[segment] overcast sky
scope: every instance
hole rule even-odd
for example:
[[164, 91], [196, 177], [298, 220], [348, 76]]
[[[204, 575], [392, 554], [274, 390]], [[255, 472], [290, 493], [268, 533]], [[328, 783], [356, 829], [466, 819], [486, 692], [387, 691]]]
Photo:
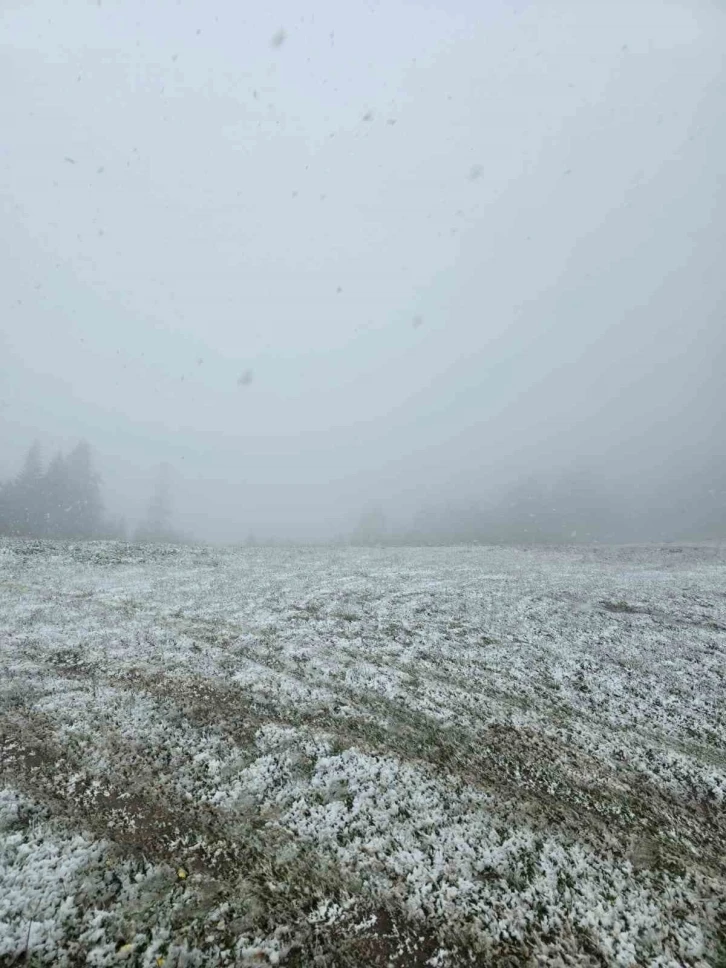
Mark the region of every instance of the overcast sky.
[[34, 436], [47, 452], [86, 436], [96, 450], [110, 510], [138, 514], [159, 460], [174, 466], [178, 521], [205, 538], [236, 539], [250, 531], [313, 537], [347, 529], [367, 503], [379, 503], [395, 518], [437, 498], [474, 495], [513, 472], [585, 458], [604, 463], [614, 477], [662, 473], [692, 451], [724, 451], [724, 159], [726, 155], [726, 7], [710, 0], [550, 0], [546, 3], [457, 0], [274, 2], [139, 0], [0, 2], [0, 143], [0, 474], [13, 473]]

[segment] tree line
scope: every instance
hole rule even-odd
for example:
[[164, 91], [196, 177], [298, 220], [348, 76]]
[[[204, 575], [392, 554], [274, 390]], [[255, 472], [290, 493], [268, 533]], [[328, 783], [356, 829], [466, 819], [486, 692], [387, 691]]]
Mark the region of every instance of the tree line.
[[36, 442], [30, 447], [22, 468], [16, 476], [0, 485], [0, 534], [23, 537], [46, 538], [122, 538], [126, 535], [123, 521], [110, 519], [104, 514], [100, 478], [94, 468], [91, 449], [87, 441], [81, 441], [67, 453], [57, 452], [47, 465], [43, 465], [40, 445]]
[[550, 477], [535, 473], [510, 482], [506, 487], [481, 499], [433, 503], [418, 510], [408, 526], [390, 525], [380, 507], [370, 507], [361, 515], [349, 541], [356, 545], [481, 543], [486, 544], [551, 544], [598, 541], [605, 543], [668, 541], [726, 541], [726, 456], [715, 456], [703, 461], [686, 461], [678, 473], [673, 471], [661, 480], [645, 481], [630, 491], [607, 484], [605, 474], [584, 465]]
[[[65, 454], [59, 450], [44, 467], [40, 445], [33, 443], [18, 474], [0, 485], [0, 535], [52, 539], [98, 539], [127, 540], [127, 530], [123, 516], [113, 516], [106, 513], [102, 496], [101, 479], [94, 466], [92, 449], [85, 439]], [[185, 540], [171, 525], [171, 480], [169, 466], [161, 465], [158, 470], [152, 494], [144, 516], [133, 533], [135, 541], [174, 542]]]

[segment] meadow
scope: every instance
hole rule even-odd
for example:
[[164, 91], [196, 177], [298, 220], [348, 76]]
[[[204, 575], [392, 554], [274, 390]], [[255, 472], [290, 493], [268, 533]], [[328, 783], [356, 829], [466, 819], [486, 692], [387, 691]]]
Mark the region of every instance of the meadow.
[[226, 965], [457, 966], [461, 965], [698, 966], [726, 965], [726, 550], [717, 546], [358, 548], [239, 548], [0, 540], [0, 964], [173, 967]]

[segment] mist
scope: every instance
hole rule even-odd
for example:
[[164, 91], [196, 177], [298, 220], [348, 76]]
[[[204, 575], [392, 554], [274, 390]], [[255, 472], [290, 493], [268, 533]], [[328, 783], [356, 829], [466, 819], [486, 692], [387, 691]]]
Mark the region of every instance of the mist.
[[[724, 195], [726, 15], [711, 2], [574, 3], [372, 2], [249, 5], [124, 1], [58, 5], [45, 1], [2, 5], [0, 79], [4, 133], [1, 167], [0, 480], [17, 474], [34, 439], [47, 460], [87, 439], [93, 450], [107, 512], [142, 522], [162, 464], [167, 467], [175, 528], [205, 541], [325, 540], [352, 533], [367, 514], [381, 533], [462, 539], [590, 537], [614, 541], [726, 537], [726, 444], [724, 438]], [[532, 531], [508, 530], [505, 510], [517, 505], [532, 519]]]

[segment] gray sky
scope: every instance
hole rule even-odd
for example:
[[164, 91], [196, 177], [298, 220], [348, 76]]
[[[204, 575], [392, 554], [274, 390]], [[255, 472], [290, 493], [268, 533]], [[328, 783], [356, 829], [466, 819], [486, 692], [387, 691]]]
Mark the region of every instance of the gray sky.
[[204, 538], [239, 538], [249, 530], [309, 537], [344, 530], [370, 500], [400, 517], [428, 500], [478, 494], [494, 480], [523, 469], [585, 457], [604, 462], [620, 481], [679, 463], [686, 448], [723, 453], [724, 302], [723, 298], [726, 14], [723, 5], [702, 0], [529, 3], [466, 0], [312, 4], [117, 0], [20, 3], [0, 2], [1, 205], [0, 472], [13, 472], [33, 436], [50, 451], [85, 435], [96, 448], [110, 509], [136, 514], [146, 498], [156, 461], [167, 460], [175, 467], [178, 520]]

